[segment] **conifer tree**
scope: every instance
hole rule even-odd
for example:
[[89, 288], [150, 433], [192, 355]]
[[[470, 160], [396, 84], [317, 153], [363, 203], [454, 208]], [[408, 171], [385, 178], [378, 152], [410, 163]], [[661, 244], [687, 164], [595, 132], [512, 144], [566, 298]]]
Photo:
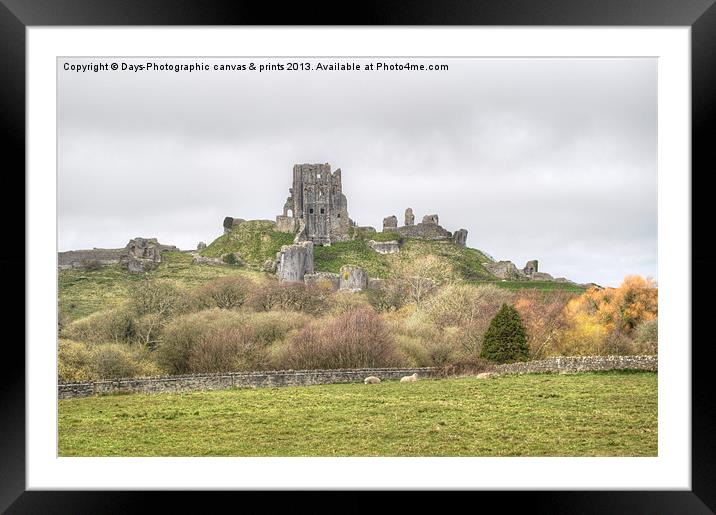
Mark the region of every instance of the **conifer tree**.
[[502, 363], [517, 361], [526, 361], [529, 356], [529, 350], [525, 328], [517, 311], [513, 306], [504, 303], [491, 321], [489, 326], [484, 335], [482, 348], [480, 356], [491, 361]]

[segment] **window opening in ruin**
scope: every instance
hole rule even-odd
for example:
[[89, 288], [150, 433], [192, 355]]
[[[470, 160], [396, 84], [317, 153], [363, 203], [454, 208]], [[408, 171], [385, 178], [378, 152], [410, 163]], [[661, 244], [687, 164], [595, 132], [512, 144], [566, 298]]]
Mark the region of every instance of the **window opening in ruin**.
[[321, 208], [320, 210], [320, 214], [324, 214], [325, 212], [324, 208]]
[[313, 208], [310, 208], [309, 211], [310, 214], [313, 214], [314, 211]]

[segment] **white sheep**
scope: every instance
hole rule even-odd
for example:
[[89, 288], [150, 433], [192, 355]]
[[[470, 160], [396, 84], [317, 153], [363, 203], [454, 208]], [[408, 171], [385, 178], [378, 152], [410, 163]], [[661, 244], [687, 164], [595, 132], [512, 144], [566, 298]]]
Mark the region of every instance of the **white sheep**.
[[376, 384], [380, 383], [380, 379], [378, 377], [372, 376], [370, 376], [366, 378], [365, 377], [364, 384]]
[[402, 377], [400, 380], [401, 383], [406, 382], [414, 382], [418, 380], [418, 378], [417, 373], [414, 373], [413, 375], [407, 376]]

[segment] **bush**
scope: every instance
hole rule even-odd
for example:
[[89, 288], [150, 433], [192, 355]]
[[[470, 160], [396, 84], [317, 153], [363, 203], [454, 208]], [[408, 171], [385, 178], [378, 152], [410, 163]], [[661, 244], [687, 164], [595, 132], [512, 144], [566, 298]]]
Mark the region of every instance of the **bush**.
[[280, 283], [272, 281], [256, 289], [248, 301], [248, 305], [257, 311], [270, 311], [274, 310], [295, 311], [300, 311], [311, 314], [320, 314], [328, 310], [332, 293], [324, 288], [314, 285], [307, 285], [303, 283]]
[[238, 261], [234, 253], [228, 253], [223, 256], [222, 259], [226, 264], [233, 265], [237, 265]]
[[403, 307], [409, 300], [409, 291], [406, 283], [397, 279], [392, 278], [381, 281], [377, 287], [369, 288], [366, 292], [367, 300], [377, 311], [396, 311]]
[[491, 285], [449, 284], [441, 289], [421, 306], [421, 310], [427, 319], [439, 327], [462, 326], [482, 326], [484, 331], [502, 304], [510, 301], [514, 294], [506, 289]]
[[198, 287], [194, 292], [194, 299], [196, 307], [200, 309], [205, 309], [215, 307], [223, 309], [236, 309], [244, 304], [254, 286], [253, 282], [247, 278], [236, 275], [230, 275], [212, 280]]
[[269, 345], [273, 343], [284, 339], [293, 332], [300, 330], [308, 324], [313, 318], [305, 313], [288, 311], [273, 311], [269, 312], [246, 313], [244, 323], [251, 328], [254, 334], [256, 341], [265, 345]]
[[110, 343], [94, 346], [89, 353], [89, 368], [94, 378], [99, 379], [113, 379], [146, 376], [154, 376], [159, 374], [159, 369], [150, 361], [145, 353], [131, 349], [125, 344]]
[[386, 326], [377, 314], [370, 309], [365, 308], [343, 314], [337, 318], [308, 325], [292, 338], [286, 347], [280, 360], [281, 368], [300, 369], [328, 369], [396, 366], [400, 364], [394, 342]]
[[372, 310], [372, 306], [364, 293], [355, 292], [339, 291], [332, 296], [330, 304], [330, 313], [334, 315], [340, 315], [360, 309], [367, 309]]
[[135, 326], [132, 312], [124, 306], [94, 313], [88, 316], [70, 323], [63, 327], [60, 334], [64, 338], [77, 341], [89, 343], [120, 342], [131, 342], [135, 336]]
[[529, 350], [525, 328], [516, 309], [508, 304], [503, 304], [493, 319], [484, 335], [480, 357], [499, 363], [528, 360]]
[[202, 373], [225, 372], [260, 369], [266, 360], [264, 346], [258, 343], [251, 328], [243, 325], [232, 324], [229, 320], [223, 321], [200, 334], [197, 340], [190, 349], [188, 355], [188, 369], [190, 373]]
[[311, 318], [304, 314], [292, 312], [275, 312], [245, 313], [215, 308], [176, 317], [165, 328], [156, 351], [157, 363], [169, 374], [221, 372], [265, 369], [269, 366], [270, 344], [282, 340], [306, 325]]
[[658, 319], [654, 319], [643, 322], [636, 328], [634, 340], [634, 351], [638, 354], [647, 354], [654, 355], [658, 353]]
[[157, 364], [169, 374], [185, 374], [191, 372], [189, 362], [191, 350], [202, 335], [210, 331], [213, 326], [226, 321], [229, 318], [235, 320], [236, 324], [241, 324], [243, 319], [240, 314], [214, 308], [207, 310], [176, 317], [166, 325], [159, 343], [155, 351]]
[[410, 261], [402, 262], [397, 266], [395, 280], [402, 284], [408, 298], [418, 306], [441, 286], [453, 282], [457, 276], [450, 261], [444, 258], [433, 255], [425, 255]]
[[169, 317], [187, 310], [189, 303], [189, 298], [187, 290], [182, 286], [173, 281], [162, 279], [144, 279], [132, 285], [128, 296], [130, 300], [128, 306], [137, 316], [143, 316], [149, 314], [155, 314], [165, 318]]
[[561, 333], [566, 327], [567, 323], [565, 312], [565, 308], [570, 300], [579, 295], [573, 292], [528, 290], [519, 291], [514, 305], [521, 317], [528, 333], [528, 342], [530, 349], [530, 358], [539, 359], [554, 352]]
[[81, 343], [66, 339], [59, 339], [58, 344], [58, 381], [61, 383], [88, 381], [93, 379], [92, 373], [90, 369], [90, 354], [87, 346]]

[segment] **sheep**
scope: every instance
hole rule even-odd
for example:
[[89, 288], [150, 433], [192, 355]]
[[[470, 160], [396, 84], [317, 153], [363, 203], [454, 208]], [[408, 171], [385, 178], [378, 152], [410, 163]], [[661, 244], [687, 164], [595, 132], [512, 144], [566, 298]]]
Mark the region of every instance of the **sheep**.
[[401, 383], [406, 382], [413, 382], [417, 381], [418, 378], [417, 373], [414, 373], [413, 375], [407, 376], [402, 377], [400, 380]]
[[372, 376], [370, 376], [366, 378], [365, 377], [364, 384], [376, 384], [380, 383], [380, 379], [378, 377]]

